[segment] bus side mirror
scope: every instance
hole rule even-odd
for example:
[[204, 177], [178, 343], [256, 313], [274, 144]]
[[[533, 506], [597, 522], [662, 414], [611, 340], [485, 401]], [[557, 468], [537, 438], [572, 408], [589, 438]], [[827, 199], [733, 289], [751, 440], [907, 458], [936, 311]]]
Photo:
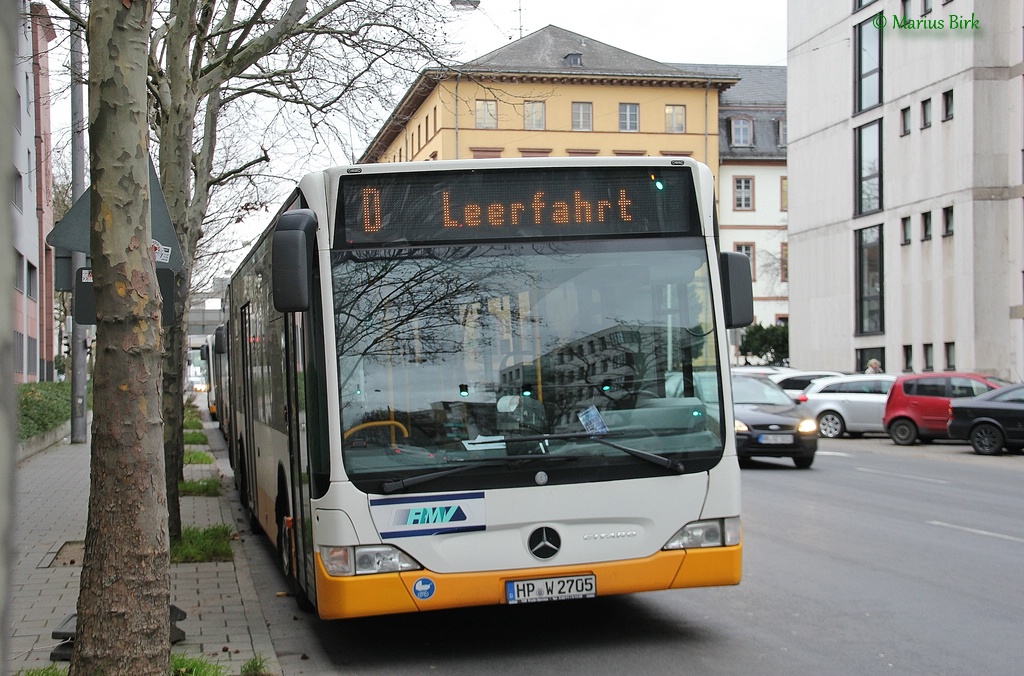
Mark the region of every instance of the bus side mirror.
[[214, 354], [226, 354], [226, 325], [222, 324], [215, 329], [214, 338]]
[[741, 328], [752, 324], [754, 316], [753, 303], [752, 277], [749, 258], [744, 254], [736, 252], [722, 252], [720, 258], [721, 276], [723, 283], [723, 295], [727, 328]]
[[316, 232], [318, 224], [315, 213], [308, 209], [298, 209], [284, 212], [279, 218], [274, 231], [272, 243], [272, 271], [273, 285], [272, 290], [275, 309], [280, 312], [303, 312], [309, 310], [311, 294], [313, 258], [316, 253]]

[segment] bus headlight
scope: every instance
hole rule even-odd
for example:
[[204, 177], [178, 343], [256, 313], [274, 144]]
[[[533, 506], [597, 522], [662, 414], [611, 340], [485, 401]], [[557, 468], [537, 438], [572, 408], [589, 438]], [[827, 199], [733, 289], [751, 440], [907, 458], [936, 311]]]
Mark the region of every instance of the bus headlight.
[[328, 574], [339, 577], [345, 576], [396, 572], [421, 569], [421, 565], [399, 549], [386, 545], [374, 545], [370, 546], [342, 547], [320, 546], [321, 559]]
[[663, 549], [670, 550], [712, 547], [731, 546], [739, 544], [741, 534], [740, 517], [729, 517], [731, 518], [696, 521], [686, 525], [667, 542]]

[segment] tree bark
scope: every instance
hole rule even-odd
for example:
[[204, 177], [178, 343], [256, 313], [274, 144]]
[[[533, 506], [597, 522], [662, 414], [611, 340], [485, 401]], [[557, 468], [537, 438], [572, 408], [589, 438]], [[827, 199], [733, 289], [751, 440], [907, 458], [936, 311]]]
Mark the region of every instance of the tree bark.
[[97, 314], [89, 508], [75, 641], [69, 676], [101, 674], [149, 674], [165, 676], [170, 664], [169, 565], [163, 443], [160, 296], [151, 241], [146, 74], [152, 7], [148, 0], [93, 0], [88, 25], [89, 63], [89, 122], [91, 177], [91, 247]]

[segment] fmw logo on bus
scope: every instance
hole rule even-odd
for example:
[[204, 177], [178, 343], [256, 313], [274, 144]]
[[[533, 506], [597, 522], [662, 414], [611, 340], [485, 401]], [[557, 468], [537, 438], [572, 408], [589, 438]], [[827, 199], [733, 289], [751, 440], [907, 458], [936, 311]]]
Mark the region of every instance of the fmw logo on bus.
[[433, 507], [421, 507], [404, 510], [400, 510], [397, 515], [396, 523], [404, 525], [415, 525], [447, 523], [466, 520], [467, 516], [459, 505], [444, 505]]

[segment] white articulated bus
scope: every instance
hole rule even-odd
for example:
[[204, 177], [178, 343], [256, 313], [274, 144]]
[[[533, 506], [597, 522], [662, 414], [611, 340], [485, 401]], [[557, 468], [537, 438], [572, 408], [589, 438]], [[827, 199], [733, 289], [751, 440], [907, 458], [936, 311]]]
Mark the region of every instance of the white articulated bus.
[[256, 524], [276, 543], [280, 563], [301, 601], [329, 619], [491, 604], [510, 604], [739, 583], [741, 577], [740, 478], [735, 451], [726, 331], [753, 319], [749, 259], [717, 248], [713, 178], [706, 165], [680, 158], [546, 158], [347, 166], [306, 175], [234, 275], [228, 288], [228, 392], [219, 399], [241, 497]]

